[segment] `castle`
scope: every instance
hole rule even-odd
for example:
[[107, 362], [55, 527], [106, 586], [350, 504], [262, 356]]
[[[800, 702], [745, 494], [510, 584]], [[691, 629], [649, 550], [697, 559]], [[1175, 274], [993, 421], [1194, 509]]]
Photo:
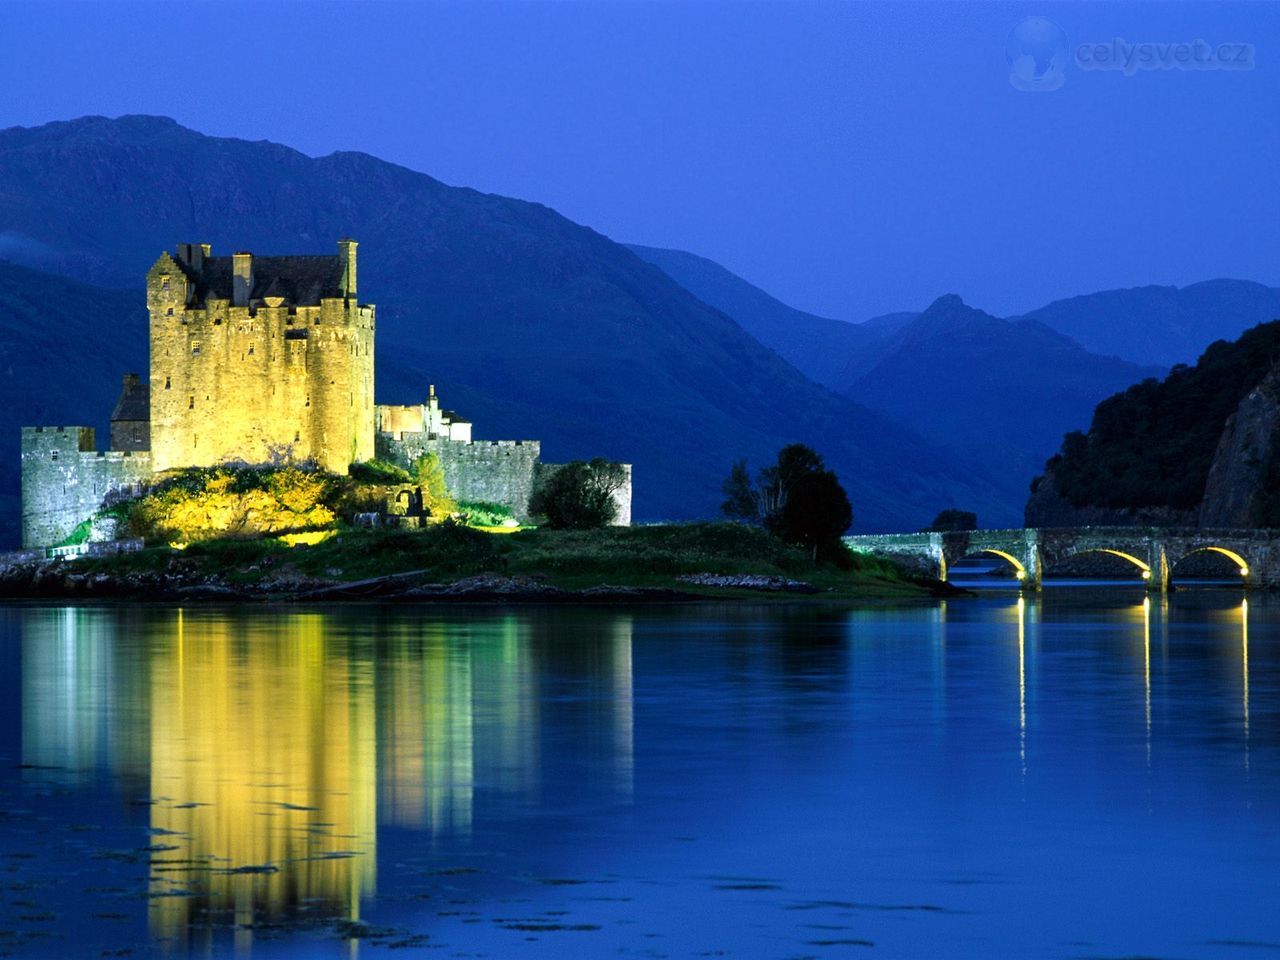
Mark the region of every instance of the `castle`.
[[[22, 524], [25, 549], [58, 545], [111, 501], [136, 495], [169, 470], [226, 463], [312, 462], [333, 473], [346, 474], [350, 466], [376, 457], [409, 468], [428, 452], [439, 457], [450, 492], [460, 500], [499, 503], [524, 522], [537, 476], [556, 467], [541, 462], [539, 441], [474, 441], [469, 422], [440, 407], [432, 386], [425, 404], [404, 406], [374, 404], [375, 306], [357, 300], [357, 242], [343, 238], [336, 255], [256, 257], [247, 251], [216, 258], [208, 244], [179, 244], [175, 254], [162, 253], [147, 273], [146, 286], [150, 326], [150, 382], [128, 373], [110, 423], [110, 449], [97, 452], [93, 427], [25, 427], [22, 431]], [[619, 494], [619, 524], [630, 522], [630, 483]]]

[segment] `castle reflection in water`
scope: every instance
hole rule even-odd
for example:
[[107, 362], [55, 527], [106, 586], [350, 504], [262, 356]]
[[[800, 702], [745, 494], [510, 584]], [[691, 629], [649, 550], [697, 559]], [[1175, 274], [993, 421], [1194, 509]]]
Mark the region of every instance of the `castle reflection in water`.
[[[254, 924], [299, 916], [360, 918], [361, 901], [375, 893], [377, 829], [380, 823], [458, 837], [470, 832], [478, 793], [533, 801], [541, 787], [538, 651], [554, 641], [527, 619], [488, 614], [444, 624], [370, 609], [340, 613], [72, 608], [24, 611], [22, 658], [22, 763], [86, 781], [108, 768], [132, 801], [150, 803], [151, 859], [150, 923], [154, 937], [181, 944], [230, 922], [243, 946]], [[592, 687], [582, 728], [612, 759], [615, 791], [628, 795], [632, 776], [631, 619], [621, 614], [605, 621], [580, 675]], [[342, 630], [330, 629], [332, 616], [343, 617]]]

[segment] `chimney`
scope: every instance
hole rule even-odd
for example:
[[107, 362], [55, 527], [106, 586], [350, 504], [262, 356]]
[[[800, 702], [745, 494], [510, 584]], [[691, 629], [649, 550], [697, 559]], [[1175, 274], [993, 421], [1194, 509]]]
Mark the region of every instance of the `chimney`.
[[357, 242], [349, 238], [343, 238], [338, 241], [339, 257], [343, 267], [341, 286], [345, 298], [354, 299], [357, 294], [357, 271], [356, 254]]
[[249, 299], [253, 284], [252, 255], [248, 252], [241, 251], [233, 254], [232, 301], [232, 306], [248, 306]]
[[177, 245], [177, 259], [192, 268], [192, 270], [198, 272], [202, 270], [204, 258], [210, 255], [211, 245], [207, 244], [193, 244], [185, 243]]

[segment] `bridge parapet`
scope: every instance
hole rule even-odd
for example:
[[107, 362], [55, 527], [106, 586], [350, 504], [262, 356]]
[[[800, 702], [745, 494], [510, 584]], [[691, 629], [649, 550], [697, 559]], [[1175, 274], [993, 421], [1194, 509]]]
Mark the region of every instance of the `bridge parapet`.
[[1085, 527], [1077, 528], [1010, 529], [847, 536], [844, 541], [853, 550], [889, 557], [920, 574], [946, 580], [951, 566], [963, 558], [978, 555], [1000, 556], [1011, 564], [1026, 588], [1039, 589], [1045, 569], [1075, 555], [1100, 551], [1131, 561], [1153, 590], [1166, 590], [1176, 564], [1191, 554], [1207, 550], [1229, 557], [1237, 566], [1244, 585], [1280, 590], [1280, 529], [1239, 530], [1187, 528]]

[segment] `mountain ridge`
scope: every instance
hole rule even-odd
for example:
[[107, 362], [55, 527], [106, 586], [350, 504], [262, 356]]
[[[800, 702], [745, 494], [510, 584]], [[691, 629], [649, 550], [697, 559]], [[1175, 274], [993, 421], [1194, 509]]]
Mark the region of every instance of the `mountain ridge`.
[[[548, 460], [602, 455], [635, 463], [637, 517], [675, 519], [716, 513], [721, 481], [736, 458], [765, 462], [786, 442], [804, 441], [821, 450], [849, 488], [861, 529], [912, 527], [957, 499], [1016, 516], [1017, 504], [970, 466], [939, 452], [915, 433], [808, 380], [729, 318], [623, 247], [545, 206], [444, 184], [427, 175], [350, 150], [316, 159], [279, 144], [203, 136], [176, 123], [135, 116], [125, 120], [62, 121], [56, 128], [8, 128], [0, 140], [0, 229], [52, 251], [54, 273], [141, 290], [142, 275], [160, 250], [185, 241], [211, 242], [216, 252], [247, 248], [266, 255], [331, 249], [339, 236], [360, 240], [360, 291], [378, 304], [378, 402], [418, 400], [433, 381], [448, 402], [476, 422], [477, 437], [542, 438]], [[121, 370], [102, 374], [115, 386]]]

